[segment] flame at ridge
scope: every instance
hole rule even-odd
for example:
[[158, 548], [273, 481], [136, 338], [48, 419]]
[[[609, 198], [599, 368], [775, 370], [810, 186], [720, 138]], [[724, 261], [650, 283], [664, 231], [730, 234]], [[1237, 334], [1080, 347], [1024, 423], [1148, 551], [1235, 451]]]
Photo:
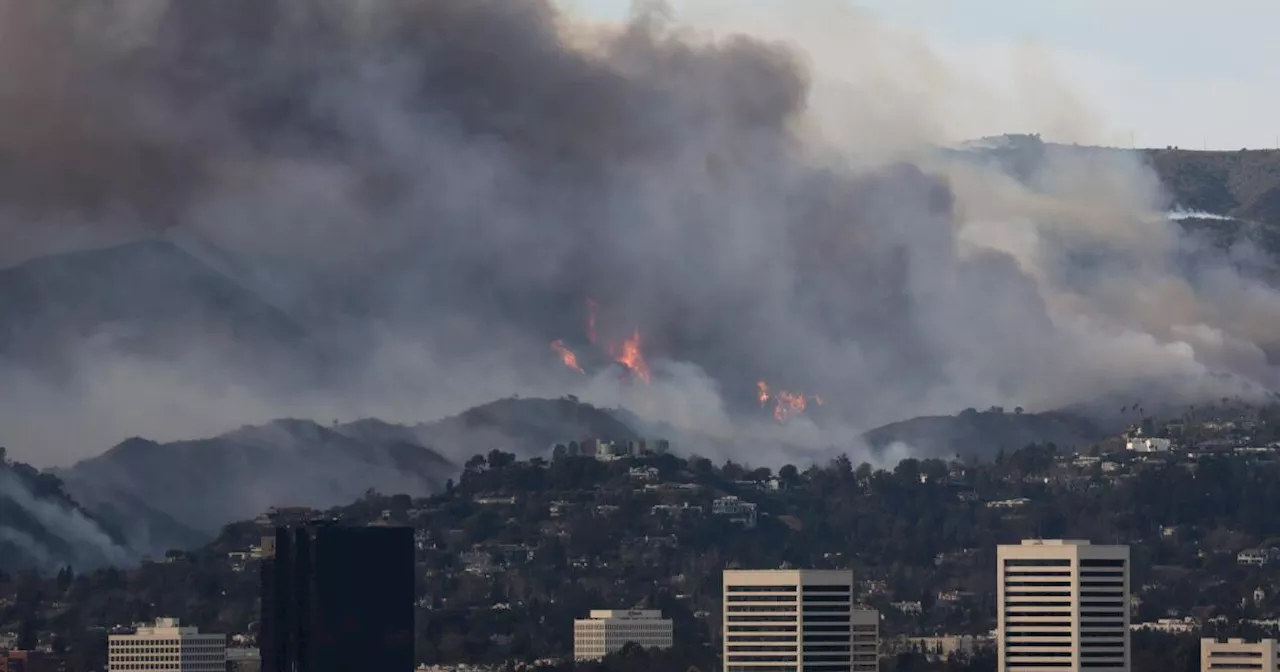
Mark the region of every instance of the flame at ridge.
[[557, 339], [551, 342], [550, 347], [561, 359], [564, 365], [580, 373], [586, 374], [579, 363], [576, 354], [566, 346], [562, 340]]
[[766, 381], [757, 381], [757, 399], [763, 409], [771, 399], [774, 401], [773, 416], [776, 421], [782, 423], [786, 422], [792, 418], [805, 412], [810, 401], [821, 407], [824, 403], [822, 397], [816, 394], [810, 395], [782, 390], [772, 391]]
[[629, 371], [646, 384], [650, 383], [650, 371], [643, 354], [640, 332], [636, 331], [617, 348], [609, 348], [616, 361], [626, 367]]

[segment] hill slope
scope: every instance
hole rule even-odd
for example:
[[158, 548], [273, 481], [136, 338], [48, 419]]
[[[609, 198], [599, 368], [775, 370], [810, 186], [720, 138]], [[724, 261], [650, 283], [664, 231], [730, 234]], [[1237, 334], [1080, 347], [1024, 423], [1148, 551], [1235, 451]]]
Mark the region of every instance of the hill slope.
[[134, 544], [153, 553], [203, 542], [228, 522], [256, 516], [272, 506], [304, 506], [323, 508], [357, 498], [369, 489], [422, 495], [439, 490], [456, 469], [451, 463], [429, 449], [412, 442], [355, 438], [309, 421], [283, 420], [256, 427], [248, 427], [210, 439], [161, 444], [138, 438], [127, 440], [102, 455], [59, 472], [74, 497], [120, 526]]
[[123, 442], [102, 455], [57, 472], [65, 481], [68, 491], [84, 505], [123, 529], [133, 545], [152, 553], [193, 546], [208, 540], [226, 523], [254, 517], [272, 506], [307, 506], [321, 509], [358, 498], [368, 490], [421, 496], [441, 490], [468, 456], [498, 449], [524, 456], [547, 454], [556, 441], [592, 437], [623, 441], [638, 438], [634, 432], [607, 412], [570, 399], [511, 399], [496, 401], [435, 422], [405, 427], [370, 418], [342, 425], [322, 426], [308, 420], [280, 420], [259, 426], [246, 427], [209, 439], [162, 444], [138, 438]]
[[1187, 210], [1206, 212], [1246, 220], [1280, 225], [1280, 150], [1192, 151], [1178, 149], [1144, 150], [1145, 157], [1175, 201], [1175, 205]]
[[624, 442], [641, 438], [634, 429], [610, 412], [569, 398], [547, 399], [513, 397], [492, 402], [435, 422], [417, 425], [409, 431], [424, 445], [431, 445], [459, 464], [470, 456], [497, 448], [525, 457], [548, 455], [554, 442], [591, 438]]
[[56, 476], [40, 473], [30, 466], [4, 460], [4, 450], [0, 447], [0, 571], [34, 568], [49, 571], [68, 565], [81, 569], [106, 564], [124, 563], [133, 559], [134, 555], [125, 545], [121, 534], [88, 512], [64, 492], [62, 483]]
[[1109, 436], [1111, 432], [1084, 417], [1064, 412], [1032, 413], [978, 412], [970, 409], [954, 416], [939, 416], [919, 417], [885, 425], [867, 432], [863, 437], [876, 450], [884, 451], [896, 443], [907, 444], [913, 457], [964, 458], [992, 459], [999, 451], [1011, 452], [1032, 443], [1053, 443], [1063, 449], [1089, 446]]
[[1151, 168], [1167, 193], [1170, 209], [1193, 215], [1179, 219], [1185, 229], [1210, 233], [1210, 239], [1223, 247], [1246, 237], [1280, 261], [1280, 150], [1197, 151], [1174, 148], [1133, 150], [1048, 143], [1033, 135], [1006, 135], [967, 143], [963, 148], [943, 152], [949, 157], [988, 163], [1023, 181], [1033, 180], [1039, 169], [1049, 157], [1067, 154], [1137, 153], [1141, 161]]

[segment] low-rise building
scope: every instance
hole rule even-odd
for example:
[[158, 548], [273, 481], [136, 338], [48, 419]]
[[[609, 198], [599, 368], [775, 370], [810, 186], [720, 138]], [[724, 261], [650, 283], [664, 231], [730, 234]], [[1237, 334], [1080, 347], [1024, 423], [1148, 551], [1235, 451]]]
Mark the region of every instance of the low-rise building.
[[1023, 497], [1012, 498], [1012, 499], [992, 501], [986, 503], [987, 508], [1007, 509], [1020, 508], [1025, 506], [1030, 503], [1030, 499]]
[[1267, 564], [1271, 561], [1272, 555], [1270, 549], [1247, 549], [1237, 554], [1237, 563], [1241, 565], [1263, 566]]
[[226, 648], [227, 672], [261, 672], [261, 661], [259, 649], [254, 648]]
[[1178, 634], [1194, 632], [1200, 628], [1199, 624], [1192, 617], [1186, 617], [1182, 618], [1168, 618], [1131, 624], [1131, 629], [1136, 630], [1162, 632], [1172, 634]]
[[1129, 440], [1126, 444], [1127, 450], [1134, 452], [1150, 453], [1157, 452], [1167, 452], [1171, 450], [1172, 444], [1171, 440], [1166, 438], [1134, 437]]
[[1248, 642], [1240, 638], [1221, 640], [1213, 638], [1201, 638], [1201, 672], [1232, 670], [1237, 672], [1253, 670], [1274, 672], [1280, 659], [1280, 650], [1276, 639], [1266, 639], [1256, 642]]
[[940, 635], [938, 636], [914, 637], [908, 638], [907, 642], [909, 649], [920, 653], [933, 660], [944, 660], [951, 656], [972, 657], [982, 650], [994, 648], [995, 640], [992, 636], [972, 635]]
[[40, 651], [10, 650], [5, 652], [0, 652], [0, 672], [57, 672], [62, 669], [62, 658], [52, 653]]
[[114, 634], [109, 636], [108, 672], [131, 672], [137, 670], [162, 670], [166, 672], [226, 672], [226, 637], [222, 634], [200, 633], [196, 627], [181, 627], [176, 618], [161, 618], [156, 620], [154, 626], [138, 626], [133, 634]]
[[671, 619], [663, 618], [661, 612], [656, 610], [592, 610], [588, 618], [575, 620], [574, 627], [574, 660], [598, 660], [609, 654], [619, 651], [628, 643], [634, 643], [644, 648], [666, 649], [673, 646], [673, 623]]
[[757, 521], [757, 504], [750, 502], [744, 501], [735, 496], [725, 496], [714, 500], [712, 510], [714, 515], [730, 517], [731, 522], [739, 523], [748, 528], [754, 528]]

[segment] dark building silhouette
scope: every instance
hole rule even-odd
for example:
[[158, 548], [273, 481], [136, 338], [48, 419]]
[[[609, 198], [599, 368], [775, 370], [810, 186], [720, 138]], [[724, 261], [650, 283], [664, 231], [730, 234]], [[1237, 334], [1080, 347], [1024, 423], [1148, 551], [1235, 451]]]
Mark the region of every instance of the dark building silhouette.
[[411, 672], [414, 668], [414, 541], [411, 527], [344, 527], [325, 523], [287, 528], [277, 528], [274, 537], [265, 538], [261, 580], [262, 609], [258, 637], [262, 672]]

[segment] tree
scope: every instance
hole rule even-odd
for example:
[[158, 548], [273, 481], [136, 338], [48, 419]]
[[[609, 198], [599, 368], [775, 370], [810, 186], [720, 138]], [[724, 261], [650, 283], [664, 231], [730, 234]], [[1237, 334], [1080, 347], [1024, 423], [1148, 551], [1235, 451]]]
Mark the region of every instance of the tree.
[[490, 451], [487, 457], [487, 463], [490, 469], [501, 469], [516, 462], [516, 456], [511, 453], [507, 453], [497, 449]]

